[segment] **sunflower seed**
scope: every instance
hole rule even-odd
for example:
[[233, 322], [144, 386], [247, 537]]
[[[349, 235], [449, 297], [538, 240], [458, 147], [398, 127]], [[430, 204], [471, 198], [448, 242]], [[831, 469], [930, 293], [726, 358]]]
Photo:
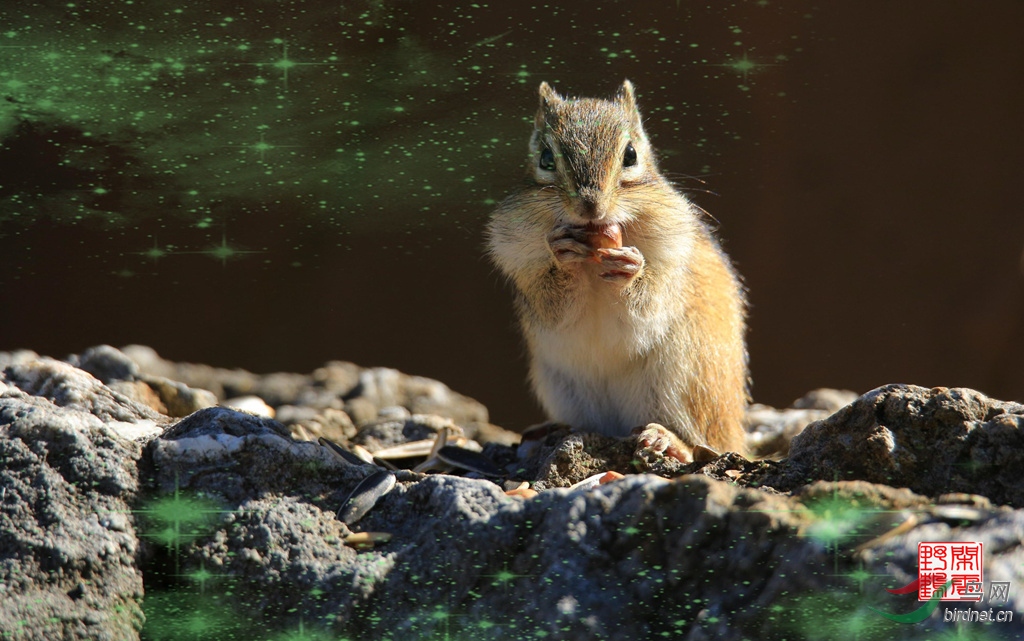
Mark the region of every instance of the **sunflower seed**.
[[376, 503], [394, 487], [396, 482], [396, 475], [389, 471], [381, 470], [366, 477], [355, 487], [338, 512], [338, 518], [347, 525], [353, 525], [366, 515], [376, 504]]
[[569, 487], [570, 490], [587, 490], [625, 477], [621, 474], [614, 471], [608, 471], [595, 474]]
[[382, 449], [374, 453], [375, 457], [386, 460], [393, 459], [408, 458], [422, 456], [428, 456], [431, 452], [436, 439], [424, 439], [417, 441], [412, 441], [395, 446]]
[[358, 456], [358, 455], [343, 448], [339, 445], [321, 436], [317, 441], [320, 445], [325, 447], [336, 456], [346, 462], [353, 465], [365, 465], [369, 463]]
[[454, 446], [447, 445], [440, 448], [437, 453], [437, 458], [444, 462], [457, 467], [481, 474], [485, 476], [496, 477], [506, 476], [505, 472], [499, 468], [488, 458], [482, 454], [474, 451]]

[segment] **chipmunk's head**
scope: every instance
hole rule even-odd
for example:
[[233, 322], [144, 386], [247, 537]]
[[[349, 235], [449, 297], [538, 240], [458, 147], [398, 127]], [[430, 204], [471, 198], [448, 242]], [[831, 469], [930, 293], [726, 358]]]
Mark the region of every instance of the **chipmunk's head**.
[[535, 129], [530, 143], [532, 175], [538, 185], [555, 187], [562, 197], [567, 222], [614, 221], [619, 214], [616, 207], [618, 197], [630, 189], [658, 179], [657, 166], [637, 107], [632, 84], [627, 79], [612, 100], [562, 98], [546, 82], [539, 86], [540, 105], [535, 120]]

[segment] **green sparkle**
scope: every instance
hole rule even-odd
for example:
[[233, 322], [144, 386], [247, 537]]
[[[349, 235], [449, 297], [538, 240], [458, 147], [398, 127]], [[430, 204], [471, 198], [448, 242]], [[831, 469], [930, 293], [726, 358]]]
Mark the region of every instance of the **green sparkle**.
[[501, 571], [493, 575], [494, 583], [506, 583], [514, 580], [517, 576], [513, 573], [508, 571]]
[[[774, 66], [770, 64], [756, 62], [749, 57], [748, 53], [745, 52], [742, 57], [732, 59], [722, 64], [712, 65], [713, 66], [725, 67], [730, 69], [741, 76], [745, 83], [749, 75], [761, 71], [763, 67]], [[740, 87], [745, 90], [750, 88], [743, 85]]]
[[230, 617], [217, 599], [195, 594], [184, 594], [180, 591], [151, 593], [147, 592], [143, 607], [146, 616], [145, 637], [158, 641], [166, 640], [228, 638], [239, 638], [232, 633], [242, 629], [242, 621]]
[[191, 526], [201, 523], [207, 519], [211, 509], [212, 503], [194, 498], [180, 496], [177, 492], [173, 497], [159, 498], [146, 512], [153, 518], [173, 525], [177, 528], [184, 526]]
[[447, 620], [450, 616], [449, 612], [442, 607], [441, 606], [437, 606], [434, 611], [429, 614], [430, 618], [439, 621]]
[[197, 582], [202, 583], [206, 582], [215, 576], [214, 574], [205, 569], [205, 567], [201, 567], [200, 569], [186, 574], [187, 577]]
[[155, 264], [162, 258], [166, 257], [170, 252], [170, 246], [164, 247], [160, 247], [156, 238], [154, 236], [153, 246], [141, 252], [133, 252], [137, 255], [143, 256]]
[[230, 245], [226, 239], [226, 233], [222, 233], [221, 243], [198, 253], [202, 254], [215, 259], [221, 261], [222, 266], [226, 266], [227, 261], [239, 258], [247, 254], [257, 254], [263, 252], [252, 250], [244, 250]]
[[225, 243], [222, 244], [214, 247], [204, 252], [208, 255], [214, 258], [221, 260], [223, 263], [230, 259], [231, 259], [237, 256], [238, 251]]
[[272, 637], [273, 641], [318, 641], [325, 640], [329, 638], [333, 639], [333, 637], [328, 637], [314, 631], [309, 631], [305, 630], [303, 625], [300, 621], [299, 629], [286, 632], [279, 636]]
[[848, 574], [848, 576], [859, 583], [862, 583], [873, 575], [862, 569], [858, 569]]
[[742, 74], [746, 77], [747, 74], [755, 69], [758, 66], [745, 55], [743, 58], [736, 60], [728, 65], [735, 71]]
[[858, 507], [843, 499], [835, 497], [812, 502], [808, 507], [815, 521], [807, 530], [807, 534], [812, 538], [826, 544], [831, 544], [850, 534], [866, 518], [866, 514], [873, 511]]
[[224, 512], [213, 502], [204, 498], [184, 495], [176, 488], [173, 495], [161, 497], [151, 500], [143, 507], [132, 512], [142, 515], [148, 527], [140, 532], [141, 536], [154, 540], [166, 546], [174, 549], [177, 565], [177, 552], [180, 546], [205, 534], [212, 526], [214, 517]]

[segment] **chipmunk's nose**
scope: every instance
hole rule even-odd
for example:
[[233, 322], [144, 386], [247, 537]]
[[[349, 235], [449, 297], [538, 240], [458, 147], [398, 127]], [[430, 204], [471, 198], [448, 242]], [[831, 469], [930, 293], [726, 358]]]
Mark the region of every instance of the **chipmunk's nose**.
[[605, 216], [607, 209], [604, 195], [601, 190], [594, 186], [587, 186], [578, 188], [575, 201], [575, 207], [578, 215], [587, 220], [599, 220]]

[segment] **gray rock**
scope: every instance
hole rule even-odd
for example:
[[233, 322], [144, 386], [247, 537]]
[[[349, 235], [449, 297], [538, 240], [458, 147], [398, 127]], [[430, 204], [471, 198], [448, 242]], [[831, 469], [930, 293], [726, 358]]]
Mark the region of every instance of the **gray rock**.
[[461, 431], [453, 420], [434, 415], [410, 415], [406, 418], [376, 420], [366, 424], [360, 428], [353, 439], [354, 443], [364, 446], [371, 452], [408, 442], [435, 438], [440, 431], [445, 428]]
[[162, 413], [175, 418], [182, 418], [202, 409], [217, 405], [218, 399], [212, 392], [204, 389], [192, 388], [183, 383], [152, 375], [144, 375], [141, 381], [157, 395], [163, 408]]
[[790, 441], [810, 423], [826, 418], [846, 405], [857, 399], [857, 394], [847, 390], [838, 390], [824, 388], [812, 391], [796, 400], [789, 409], [777, 409], [759, 404], [752, 404], [747, 410], [745, 417], [748, 451], [756, 458], [782, 458], [789, 454]]
[[746, 411], [744, 419], [747, 436], [747, 447], [751, 455], [758, 458], [780, 459], [788, 455], [792, 439], [803, 431], [807, 426], [815, 421], [827, 418], [833, 412], [819, 409], [778, 409], [758, 404], [752, 404]]
[[[137, 348], [88, 350], [78, 359], [109, 383], [59, 360], [1, 354], [0, 407], [0, 630], [19, 639], [137, 639], [145, 639], [381, 638], [759, 639], [808, 638], [913, 639], [958, 631], [938, 614], [919, 624], [894, 624], [872, 610], [903, 614], [919, 607], [913, 595], [888, 594], [916, 577], [916, 542], [931, 540], [983, 541], [986, 581], [1010, 581], [1009, 609], [1017, 621], [984, 627], [986, 638], [1015, 639], [1021, 636], [1024, 516], [1019, 502], [1020, 424], [1024, 406], [989, 399], [973, 391], [887, 386], [861, 397], [794, 437], [789, 460], [750, 462], [735, 454], [685, 466], [641, 456], [633, 439], [613, 439], [556, 428], [517, 449], [501, 431], [483, 452], [544, 491], [529, 499], [508, 496], [495, 481], [395, 471], [396, 485], [349, 528], [336, 515], [353, 488], [378, 468], [347, 463], [324, 447], [292, 438], [295, 430], [334, 424], [342, 441], [387, 444], [433, 435], [444, 425], [460, 424], [469, 435], [493, 432], [446, 387], [392, 371], [332, 363], [297, 382], [296, 375], [264, 376], [168, 362]], [[138, 401], [156, 376], [195, 390], [204, 379], [221, 393], [239, 386], [276, 388], [280, 422], [221, 407], [202, 408], [168, 427], [169, 417]], [[842, 396], [818, 392], [787, 412], [828, 412], [842, 403]], [[560, 487], [613, 468], [628, 477], [586, 490]], [[118, 353], [139, 365], [137, 375]]]
[[[391, 533], [389, 543], [359, 553], [340, 544], [350, 533], [334, 515], [341, 498], [372, 471], [333, 462], [312, 446], [288, 443], [265, 425], [226, 414], [218, 420], [237, 439], [249, 429], [262, 439], [282, 439], [271, 446], [255, 438], [238, 447], [225, 447], [223, 458], [203, 470], [227, 469], [239, 479], [223, 485], [214, 473], [196, 473], [176, 489], [180, 493], [222, 497], [222, 516], [211, 532], [183, 548], [179, 563], [188, 571], [217, 568], [209, 589], [226, 594], [215, 607], [246, 615], [234, 622], [236, 635], [268, 634], [265, 621], [280, 629], [360, 639], [466, 637], [485, 631], [490, 640], [540, 636], [581, 639], [680, 637], [694, 639], [840, 638], [855, 619], [866, 633], [904, 639], [943, 628], [943, 621], [926, 622], [913, 629], [897, 630], [884, 618], [865, 619], [866, 605], [892, 611], [905, 603], [887, 600], [886, 588], [902, 585], [915, 565], [916, 531], [885, 538], [911, 513], [929, 535], [989, 540], [989, 576], [1021, 581], [1020, 512], [965, 497], [953, 497], [941, 506], [913, 492], [865, 483], [818, 483], [788, 497], [695, 475], [671, 481], [642, 473], [586, 491], [550, 490], [531, 500], [509, 498], [493, 483], [449, 476], [401, 474], [398, 485], [358, 522], [358, 531]], [[939, 508], [952, 508], [950, 501], [963, 501], [987, 518], [964, 530], [943, 523]], [[198, 416], [191, 428], [179, 432], [179, 441], [218, 432], [199, 425]], [[160, 475], [167, 475], [178, 449], [163, 452]], [[865, 593], [860, 572], [873, 578], [873, 592]], [[1006, 607], [1021, 611], [1015, 600]], [[275, 476], [267, 487], [271, 465]]]
[[31, 361], [37, 360], [40, 356], [36, 352], [29, 350], [18, 350], [11, 352], [0, 352], [0, 371], [11, 365], [22, 364]]
[[47, 399], [55, 406], [89, 414], [103, 420], [134, 422], [145, 419], [158, 420], [162, 417], [156, 412], [108, 388], [90, 374], [63, 362], [46, 357], [8, 366], [3, 373], [6, 382], [17, 387], [27, 394]]
[[[388, 368], [371, 368], [360, 371], [358, 384], [349, 392], [348, 397], [358, 397], [379, 410], [383, 408], [395, 406], [405, 407], [411, 414], [438, 415], [453, 419], [456, 423], [471, 422], [486, 422], [488, 417], [486, 408], [474, 400], [456, 393], [439, 381], [417, 376], [409, 376]], [[361, 425], [363, 421], [357, 420], [357, 425]], [[350, 413], [355, 420], [357, 415]], [[364, 410], [360, 415], [367, 415]]]
[[930, 496], [956, 492], [979, 494], [998, 504], [1024, 507], [1024, 488], [1020, 475], [1024, 462], [1024, 405], [993, 400], [973, 390], [958, 388], [925, 388], [903, 385], [888, 385], [871, 391], [828, 418], [814, 423], [793, 439], [788, 464], [763, 480], [765, 484], [785, 491], [816, 479], [829, 480], [856, 479], [902, 487]]
[[191, 388], [183, 383], [152, 374], [142, 374], [139, 364], [122, 351], [108, 345], [102, 345], [87, 349], [80, 355], [73, 355], [68, 358], [68, 363], [91, 374], [115, 392], [123, 395], [162, 414], [180, 419], [200, 409], [218, 404], [216, 396], [207, 390]]
[[493, 424], [485, 422], [466, 422], [462, 426], [467, 437], [476, 441], [482, 445], [486, 445], [492, 443], [507, 446], [516, 446], [521, 442], [521, 438], [520, 434]]
[[136, 560], [139, 548], [130, 506], [138, 491], [137, 463], [142, 447], [126, 436], [153, 426], [154, 413], [110, 391], [88, 373], [50, 359], [21, 360], [7, 367], [0, 382], [0, 578], [0, 630], [20, 640], [89, 639], [116, 641], [136, 639], [144, 621], [140, 604], [144, 581]]
[[810, 392], [793, 402], [791, 407], [795, 409], [804, 409], [823, 410], [833, 413], [855, 401], [859, 395], [852, 391], [827, 388], [821, 388]]
[[139, 378], [139, 368], [137, 364], [121, 351], [109, 345], [101, 345], [88, 349], [79, 356], [73, 356], [68, 359], [69, 363], [91, 374], [104, 383], [108, 384], [114, 381], [133, 381]]
[[337, 443], [348, 443], [355, 435], [357, 430], [351, 418], [343, 410], [330, 408], [317, 409], [312, 407], [304, 406], [285, 405], [277, 408], [276, 419], [288, 426], [293, 437], [299, 440], [317, 441], [321, 436]]
[[178, 381], [189, 387], [209, 390], [221, 401], [238, 396], [256, 395], [275, 408], [284, 405], [297, 405], [321, 409], [343, 409], [358, 427], [377, 419], [380, 409], [391, 407], [403, 407], [411, 414], [431, 414], [451, 418], [458, 423], [487, 422], [487, 409], [479, 402], [455, 392], [439, 381], [417, 376], [410, 376], [390, 368], [361, 368], [351, 363], [332, 361], [308, 375], [288, 373], [256, 374], [239, 369], [227, 369], [198, 364], [170, 362], [162, 358], [147, 346], [131, 345], [123, 348], [122, 352], [135, 363], [142, 374]]
[[[430, 638], [441, 633], [464, 636], [486, 625], [488, 638], [517, 638], [545, 634], [568, 638], [646, 638], [669, 629], [698, 602], [721, 615], [763, 590], [765, 576], [722, 601], [712, 597], [740, 570], [732, 564], [754, 567], [778, 555], [791, 573], [811, 562], [824, 567], [832, 561], [821, 545], [794, 536], [803, 518], [778, 497], [697, 477], [678, 483], [643, 474], [587, 492], [555, 490], [529, 502], [507, 497], [495, 483], [441, 475], [406, 475], [359, 523], [359, 530], [388, 532], [394, 537], [384, 546], [360, 554], [339, 544], [349, 532], [336, 518], [337, 498], [370, 472], [323, 458], [324, 451], [310, 445], [265, 442], [279, 436], [251, 420], [225, 414], [218, 420], [236, 436], [251, 428], [254, 437], [239, 445], [227, 440], [219, 460], [210, 459], [207, 447], [168, 448], [161, 438], [150, 450], [165, 486], [173, 469], [179, 495], [194, 492], [223, 499], [224, 515], [216, 531], [183, 550], [182, 568], [216, 567], [219, 580], [232, 584], [231, 598], [219, 605], [253, 620], [272, 620], [286, 629], [303, 629], [358, 638]], [[177, 443], [215, 436], [216, 430], [199, 424], [199, 415], [189, 429], [176, 428]], [[724, 553], [751, 532], [758, 532], [756, 552], [748, 557]], [[238, 491], [259, 479], [261, 487], [247, 497]], [[277, 481], [267, 488], [266, 469], [272, 465]], [[215, 469], [227, 469], [234, 480], [218, 479]], [[819, 585], [823, 579], [808, 573], [806, 584]], [[743, 507], [740, 516], [730, 510], [738, 501]], [[183, 468], [200, 470], [183, 478]], [[324, 493], [333, 485], [343, 492]]]

